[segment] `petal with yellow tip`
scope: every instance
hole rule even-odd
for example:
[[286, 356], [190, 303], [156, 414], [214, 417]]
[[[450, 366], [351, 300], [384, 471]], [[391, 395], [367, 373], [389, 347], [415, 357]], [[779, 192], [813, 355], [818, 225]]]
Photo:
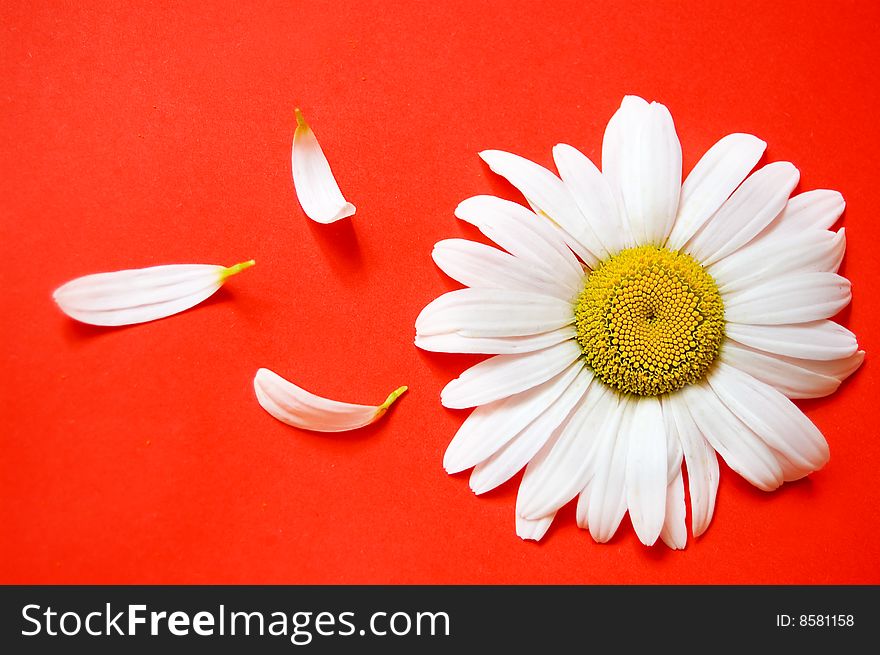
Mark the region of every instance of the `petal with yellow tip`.
[[254, 259], [228, 267], [217, 265], [195, 264], [166, 265], [93, 274], [71, 280], [54, 291], [53, 298], [64, 313], [74, 319], [84, 323], [102, 326], [119, 326], [146, 322], [166, 317], [183, 311], [205, 300], [217, 291], [229, 277], [253, 265]]
[[381, 418], [392, 404], [407, 390], [406, 386], [400, 387], [391, 393], [383, 403], [377, 406], [371, 406], [342, 402], [321, 397], [307, 391], [267, 369], [261, 367], [254, 378], [254, 388], [259, 404], [272, 416], [282, 422], [302, 429], [321, 432], [340, 432], [362, 428]]
[[328, 224], [355, 214], [356, 209], [354, 205], [346, 201], [341, 192], [318, 140], [300, 111], [297, 107], [296, 112], [297, 127], [294, 136], [291, 155], [293, 180], [298, 199], [307, 216], [318, 223]]

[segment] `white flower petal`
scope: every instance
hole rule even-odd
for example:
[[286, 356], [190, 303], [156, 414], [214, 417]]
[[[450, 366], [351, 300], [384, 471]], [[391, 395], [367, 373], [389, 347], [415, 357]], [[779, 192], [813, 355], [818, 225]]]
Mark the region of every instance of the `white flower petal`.
[[650, 105], [641, 97], [630, 95], [624, 97], [619, 108], [608, 122], [603, 138], [602, 151], [602, 173], [615, 200], [621, 220], [627, 227], [626, 233], [632, 236], [635, 243], [645, 243], [644, 227], [641, 223], [635, 224], [630, 221], [623, 192], [624, 185], [630, 183], [629, 179], [633, 174], [631, 163], [635, 160], [634, 153], [638, 146], [642, 128], [650, 112]]
[[590, 483], [589, 506], [587, 513], [587, 521], [590, 532], [594, 540], [600, 543], [605, 543], [613, 537], [626, 511], [626, 477], [629, 429], [633, 416], [632, 404], [623, 399], [621, 403], [622, 419], [619, 429], [615, 432], [608, 431], [604, 434], [597, 448], [595, 463], [595, 474]]
[[541, 453], [530, 462], [523, 477], [517, 500], [517, 513], [528, 518], [538, 518], [559, 509], [577, 495], [593, 476], [595, 470], [594, 461], [598, 446], [608, 433], [617, 433], [623, 413], [618, 406], [617, 396], [605, 385], [596, 383], [590, 386], [583, 400], [556, 440], [547, 443]]
[[790, 162], [773, 162], [753, 173], [742, 184], [683, 248], [705, 266], [711, 264], [732, 253], [753, 239], [782, 211], [791, 192], [798, 183], [800, 173]]
[[720, 360], [745, 372], [757, 379], [772, 386], [789, 398], [798, 399], [824, 397], [836, 391], [842, 381], [859, 367], [864, 357], [864, 351], [858, 351], [850, 356], [835, 360], [814, 360], [794, 358], [762, 352], [728, 339], [721, 351]]
[[80, 322], [102, 326], [118, 326], [146, 322], [169, 316], [189, 308], [203, 301], [217, 291], [229, 277], [253, 265], [255, 261], [251, 260], [229, 267], [196, 264], [159, 266], [88, 275], [69, 281], [54, 291], [53, 298], [64, 313]]
[[577, 330], [572, 326], [567, 326], [556, 330], [533, 335], [512, 337], [470, 337], [455, 333], [431, 335], [417, 335], [414, 341], [415, 345], [423, 350], [434, 352], [475, 354], [513, 354], [529, 352], [542, 349], [567, 340], [574, 339]]
[[449, 292], [442, 295], [427, 305], [418, 316], [415, 324], [417, 335], [422, 336], [454, 332], [473, 337], [499, 337], [522, 336], [546, 332], [574, 323], [574, 314], [572, 304], [558, 298], [526, 292], [497, 289], [473, 289], [467, 288]]
[[[681, 469], [683, 457], [683, 452], [674, 418], [664, 404], [662, 409], [664, 429], [666, 436], [667, 468], [667, 481], [671, 481]], [[660, 397], [661, 403], [668, 394], [663, 395], [665, 396]]]
[[724, 331], [728, 337], [747, 346], [774, 354], [803, 359], [830, 360], [849, 357], [859, 349], [855, 334], [842, 326], [830, 320], [817, 321], [790, 325], [756, 325], [736, 323], [728, 323]]
[[541, 449], [554, 442], [571, 419], [573, 408], [580, 403], [592, 380], [592, 373], [586, 368], [582, 368], [573, 382], [551, 406], [510, 441], [490, 457], [476, 465], [470, 479], [470, 485], [475, 494], [482, 494], [504, 483], [530, 462]]
[[845, 202], [840, 192], [829, 190], [819, 189], [805, 192], [790, 198], [785, 208], [777, 218], [759, 236], [760, 240], [780, 237], [784, 238], [802, 233], [811, 230], [829, 230], [840, 217], [845, 208]]
[[588, 266], [592, 267], [607, 254], [562, 181], [550, 171], [534, 162], [514, 154], [496, 150], [486, 150], [479, 153], [481, 158], [488, 164], [491, 170], [505, 178], [518, 189], [532, 206], [559, 227], [567, 244]]
[[636, 397], [632, 402], [632, 417], [629, 424], [628, 449], [626, 460], [626, 500], [633, 526], [643, 544], [651, 547], [659, 536], [664, 524], [666, 512], [665, 503], [668, 482], [667, 469], [667, 440], [661, 406], [659, 399], [652, 396]]
[[836, 233], [827, 231], [811, 230], [802, 233], [789, 235], [785, 238], [761, 239], [746, 246], [708, 267], [708, 271], [717, 282], [720, 292], [724, 295], [748, 289], [764, 280], [800, 273], [819, 272], [837, 272], [844, 256], [846, 244], [844, 229]]
[[254, 389], [260, 405], [272, 416], [282, 422], [302, 429], [321, 432], [341, 432], [360, 428], [370, 424], [382, 417], [390, 406], [408, 387], [401, 387], [392, 392], [382, 404], [377, 406], [369, 406], [342, 402], [320, 397], [305, 390], [267, 369], [262, 368], [257, 371], [254, 380]]
[[748, 134], [734, 133], [724, 137], [711, 147], [694, 167], [682, 185], [680, 201], [676, 220], [666, 245], [673, 250], [681, 249], [731, 195], [761, 158], [767, 144], [756, 137]]
[[551, 380], [522, 393], [476, 408], [463, 423], [447, 448], [443, 463], [444, 467], [450, 474], [460, 472], [477, 464], [492, 455], [512, 439], [549, 408], [572, 383], [583, 366], [582, 362], [578, 361]]
[[677, 211], [681, 185], [681, 149], [672, 118], [664, 105], [654, 102], [649, 105], [640, 98], [627, 96], [606, 129], [606, 136], [603, 145], [603, 170], [613, 193], [617, 198], [636, 243], [661, 245], [669, 234]]
[[528, 209], [517, 203], [486, 195], [472, 197], [459, 204], [455, 211], [456, 217], [472, 224], [490, 239], [513, 255], [529, 261], [545, 273], [550, 275], [573, 293], [578, 293], [582, 288], [584, 273], [583, 267], [566, 244], [558, 230]]
[[589, 520], [588, 522], [590, 499], [590, 490], [592, 478], [579, 493], [576, 509], [576, 520], [578, 527], [585, 530], [589, 528]]
[[561, 178], [607, 253], [613, 255], [621, 250], [635, 245], [635, 241], [629, 231], [628, 225], [621, 219], [616, 202], [605, 178], [591, 160], [575, 148], [566, 144], [558, 144], [553, 149], [553, 156]]
[[811, 272], [769, 279], [743, 290], [730, 293], [725, 296], [725, 318], [730, 322], [769, 325], [809, 322], [834, 316], [851, 301], [851, 286], [848, 280], [834, 273], [822, 272]]
[[462, 239], [449, 239], [438, 242], [434, 247], [432, 257], [439, 268], [456, 281], [473, 288], [491, 288], [530, 292], [557, 297], [563, 300], [571, 301], [579, 293], [560, 283], [549, 273], [537, 268], [530, 262], [484, 244]]
[[671, 417], [683, 452], [688, 474], [689, 490], [691, 502], [692, 530], [695, 537], [700, 536], [708, 527], [713, 516], [719, 480], [719, 468], [715, 451], [703, 436], [693, 419], [684, 398], [683, 394], [672, 393], [663, 396], [664, 417]]
[[441, 402], [445, 407], [461, 409], [486, 404], [527, 390], [550, 379], [561, 372], [582, 355], [582, 351], [576, 341], [570, 340], [539, 351], [515, 355], [498, 355], [479, 363], [462, 373], [459, 377], [447, 384], [441, 393]]
[[355, 206], [345, 200], [332, 173], [328, 162], [314, 134], [299, 109], [296, 109], [297, 126], [294, 136], [291, 155], [293, 180], [299, 202], [307, 216], [318, 223], [327, 224], [355, 214]]
[[762, 439], [737, 418], [724, 404], [704, 380], [699, 383], [685, 386], [677, 393], [681, 394], [694, 421], [700, 431], [731, 468], [756, 487], [766, 491], [773, 490], [783, 483], [783, 472], [777, 460]]
[[[827, 443], [820, 431], [788, 398], [770, 386], [731, 366], [718, 362], [707, 379], [711, 387], [726, 406], [770, 447], [783, 455], [789, 465], [796, 467], [802, 476], [819, 469], [828, 461], [829, 451]], [[786, 477], [792, 476], [790, 469]]]
[[541, 540], [548, 530], [556, 514], [535, 520], [525, 519], [517, 515], [515, 519], [516, 523], [516, 535], [525, 540], [530, 540], [537, 541]]
[[685, 548], [687, 539], [687, 531], [685, 519], [686, 514], [683, 479], [680, 468], [667, 487], [665, 506], [665, 518], [660, 537], [665, 544], [671, 549], [680, 550]]

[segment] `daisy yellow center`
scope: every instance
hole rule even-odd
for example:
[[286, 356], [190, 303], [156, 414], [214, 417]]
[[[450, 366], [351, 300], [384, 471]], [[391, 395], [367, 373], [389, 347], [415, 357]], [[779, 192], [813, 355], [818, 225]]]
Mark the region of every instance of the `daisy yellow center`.
[[718, 354], [724, 334], [724, 306], [715, 281], [698, 262], [686, 254], [653, 246], [642, 246], [625, 250], [602, 262], [589, 274], [575, 307], [577, 340], [596, 377], [617, 391], [645, 396], [670, 392], [701, 379]]

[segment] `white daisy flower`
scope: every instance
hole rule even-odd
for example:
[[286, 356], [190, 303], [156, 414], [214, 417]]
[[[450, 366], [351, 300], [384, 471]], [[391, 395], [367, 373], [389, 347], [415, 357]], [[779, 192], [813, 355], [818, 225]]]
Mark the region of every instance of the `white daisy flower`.
[[427, 305], [416, 320], [415, 345], [428, 351], [493, 354], [445, 386], [440, 400], [449, 408], [475, 407], [447, 448], [443, 465], [450, 474], [474, 467], [469, 483], [477, 495], [493, 489], [525, 468], [516, 503], [516, 532], [523, 539], [540, 540], [561, 507], [577, 496], [577, 520], [599, 543], [610, 540], [627, 511], [639, 540], [650, 546], [660, 537], [670, 548], [684, 548], [687, 536], [682, 466], [687, 466], [693, 535], [703, 534], [712, 519], [719, 476], [718, 453], [731, 468], [760, 489], [770, 490], [822, 468], [830, 454], [823, 435], [789, 399], [826, 396], [860, 365], [864, 356], [853, 333], [829, 320], [850, 302], [850, 282], [836, 273], [845, 250], [844, 230], [828, 231], [842, 213], [845, 202], [837, 191], [815, 190], [789, 198], [800, 176], [789, 162], [773, 162], [749, 175], [767, 145], [750, 134], [729, 134], [708, 150], [682, 184], [681, 148], [667, 107], [628, 95], [606, 127], [602, 151], [602, 171], [575, 148], [560, 144], [552, 150], [559, 176], [530, 161], [506, 152], [484, 151], [480, 157], [522, 192], [532, 209], [495, 197], [477, 196], [460, 203], [455, 216], [471, 223], [507, 252], [459, 238], [439, 242], [432, 253], [439, 268], [469, 288], [448, 292]]

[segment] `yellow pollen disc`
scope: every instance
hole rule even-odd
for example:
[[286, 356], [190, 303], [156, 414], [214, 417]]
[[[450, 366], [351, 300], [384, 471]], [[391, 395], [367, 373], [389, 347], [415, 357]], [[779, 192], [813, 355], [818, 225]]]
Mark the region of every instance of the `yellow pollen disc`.
[[624, 250], [601, 263], [589, 274], [575, 307], [577, 338], [586, 360], [599, 380], [620, 392], [646, 396], [667, 393], [699, 380], [717, 356], [724, 334], [724, 306], [715, 282], [700, 264], [686, 254], [651, 245]]

